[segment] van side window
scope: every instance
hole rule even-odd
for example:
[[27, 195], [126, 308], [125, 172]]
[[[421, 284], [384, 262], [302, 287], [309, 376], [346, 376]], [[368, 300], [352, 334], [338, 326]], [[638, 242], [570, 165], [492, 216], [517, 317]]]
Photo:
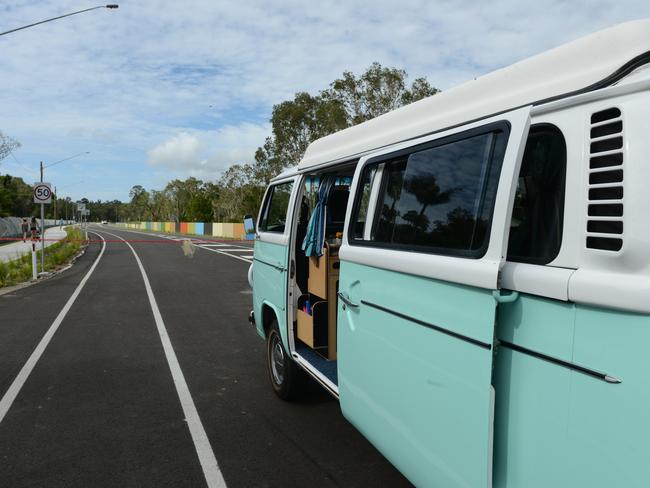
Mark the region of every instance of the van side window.
[[566, 145], [563, 135], [557, 127], [549, 124], [532, 126], [527, 140], [518, 181], [513, 210], [509, 239], [507, 260], [511, 261], [544, 264], [551, 262], [559, 252], [562, 240], [566, 168]]
[[354, 238], [363, 238], [366, 223], [368, 222], [368, 215], [370, 195], [376, 170], [376, 166], [372, 166], [369, 171], [365, 171], [363, 175], [363, 179], [361, 183], [361, 192], [358, 209], [356, 213], [356, 218], [354, 221]]
[[[351, 232], [349, 239], [351, 243], [449, 255], [455, 255], [478, 258], [484, 254], [487, 248], [490, 226], [500, 171], [507, 143], [509, 129], [506, 124], [496, 124], [422, 145], [367, 165], [360, 181], [364, 186], [379, 163], [385, 163], [370, 240], [365, 240], [356, 232]], [[364, 205], [362, 201], [357, 200], [353, 222], [359, 222]]]
[[268, 193], [260, 221], [259, 226], [259, 231], [283, 233], [284, 232], [289, 201], [293, 184], [293, 182], [279, 184], [271, 187]]

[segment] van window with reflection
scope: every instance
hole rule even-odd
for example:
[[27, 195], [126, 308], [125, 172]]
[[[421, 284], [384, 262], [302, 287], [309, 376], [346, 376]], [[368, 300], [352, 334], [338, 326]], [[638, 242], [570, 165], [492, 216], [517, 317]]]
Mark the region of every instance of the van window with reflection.
[[288, 182], [272, 186], [269, 190], [260, 222], [259, 227], [259, 231], [283, 233], [285, 228], [287, 213], [293, 182]]
[[376, 173], [376, 166], [372, 166], [369, 171], [364, 172], [360, 190], [361, 191], [358, 209], [354, 223], [354, 238], [362, 238], [368, 221], [368, 213], [372, 186], [374, 182], [374, 177]]
[[510, 231], [507, 257], [509, 261], [525, 262], [533, 264], [548, 264], [558, 255], [562, 240], [566, 170], [566, 144], [563, 136], [558, 128], [549, 124], [531, 127], [527, 141], [520, 171], [515, 197]]
[[[369, 241], [365, 241], [357, 231], [351, 237], [353, 241], [378, 246], [425, 252], [472, 257], [481, 257], [487, 248], [490, 226], [501, 166], [507, 143], [508, 132], [505, 125], [499, 124], [499, 128], [485, 132], [470, 131], [466, 137], [457, 136], [450, 140], [437, 141], [412, 152], [406, 152], [380, 162], [385, 163], [373, 230]], [[378, 163], [366, 166], [361, 182], [365, 185]], [[355, 218], [361, 218], [364, 206], [361, 202], [357, 202]]]

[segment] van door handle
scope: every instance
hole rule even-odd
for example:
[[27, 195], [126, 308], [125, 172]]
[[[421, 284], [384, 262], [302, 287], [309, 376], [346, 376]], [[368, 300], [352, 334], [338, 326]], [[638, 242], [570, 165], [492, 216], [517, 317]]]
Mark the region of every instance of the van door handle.
[[517, 300], [520, 294], [515, 290], [508, 294], [501, 294], [501, 290], [494, 290], [492, 293], [494, 298], [496, 302], [500, 304], [507, 303], [511, 303]]
[[360, 304], [357, 304], [351, 301], [350, 300], [348, 296], [341, 292], [338, 292], [337, 294], [344, 304], [352, 308], [358, 308]]

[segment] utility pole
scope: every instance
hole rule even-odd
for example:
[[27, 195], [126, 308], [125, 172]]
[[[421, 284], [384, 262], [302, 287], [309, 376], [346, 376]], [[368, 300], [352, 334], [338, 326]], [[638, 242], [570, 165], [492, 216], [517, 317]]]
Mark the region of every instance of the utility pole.
[[[45, 244], [45, 233], [44, 210], [44, 205], [45, 204], [41, 203], [41, 270], [44, 274], [45, 271], [44, 266]], [[43, 163], [41, 160], [40, 165], [40, 182], [43, 183]]]

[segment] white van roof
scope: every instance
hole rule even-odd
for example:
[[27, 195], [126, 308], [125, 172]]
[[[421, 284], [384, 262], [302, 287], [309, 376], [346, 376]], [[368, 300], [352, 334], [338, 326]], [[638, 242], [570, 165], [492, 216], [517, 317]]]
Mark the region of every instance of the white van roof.
[[618, 25], [537, 55], [360, 124], [314, 141], [308, 147], [298, 167], [300, 171], [332, 162], [353, 159], [373, 150], [529, 104], [537, 104], [610, 85], [643, 64], [650, 62], [650, 18]]

